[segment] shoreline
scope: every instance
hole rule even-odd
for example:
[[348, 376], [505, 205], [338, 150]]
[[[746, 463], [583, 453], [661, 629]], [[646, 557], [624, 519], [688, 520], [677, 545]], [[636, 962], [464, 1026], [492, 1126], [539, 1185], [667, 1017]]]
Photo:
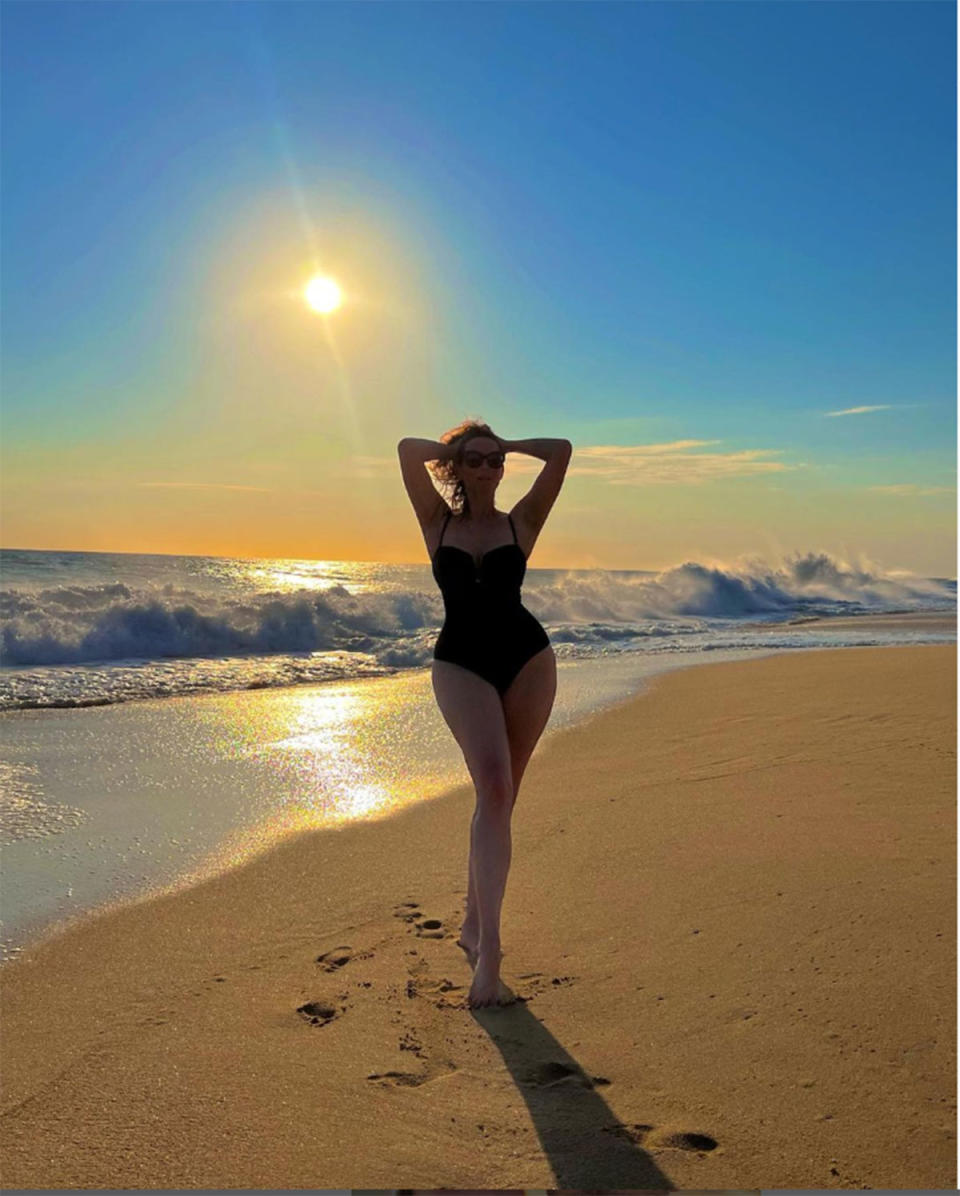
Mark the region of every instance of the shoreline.
[[793, 629], [799, 627], [848, 629], [867, 628], [882, 631], [895, 628], [923, 631], [952, 631], [955, 635], [957, 627], [957, 612], [935, 611], [905, 611], [885, 613], [869, 613], [841, 616], [808, 616], [783, 624]]
[[[515, 816], [514, 861], [504, 909], [505, 981], [524, 999], [507, 1009], [471, 1014], [461, 1007], [470, 976], [455, 949], [472, 794], [468, 785], [379, 821], [304, 833], [200, 885], [94, 916], [31, 945], [0, 970], [7, 1037], [4, 1113], [9, 1149], [3, 1187], [697, 1187], [953, 1187], [955, 1155], [951, 1142], [954, 897], [952, 757], [955, 645], [807, 650], [660, 674], [639, 694], [558, 732], [532, 758]], [[378, 1124], [375, 1142], [357, 1127]]]

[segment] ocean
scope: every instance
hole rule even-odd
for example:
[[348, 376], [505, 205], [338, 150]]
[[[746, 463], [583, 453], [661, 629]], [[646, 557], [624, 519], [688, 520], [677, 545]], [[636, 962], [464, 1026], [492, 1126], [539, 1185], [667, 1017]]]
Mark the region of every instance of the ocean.
[[[136, 554], [0, 550], [0, 710], [82, 706], [379, 676], [428, 666], [443, 614], [442, 601], [428, 566], [341, 561], [267, 560]], [[882, 633], [830, 629], [830, 618], [903, 611], [956, 611], [956, 580], [874, 572], [848, 566], [823, 554], [807, 554], [772, 567], [759, 562], [734, 568], [685, 562], [663, 572], [528, 569], [523, 591], [523, 603], [546, 627], [559, 660], [599, 658], [631, 653], [697, 655], [718, 650], [850, 645], [893, 642]], [[798, 625], [822, 619], [823, 623], [798, 635]], [[905, 642], [935, 642], [935, 636], [907, 638]]]

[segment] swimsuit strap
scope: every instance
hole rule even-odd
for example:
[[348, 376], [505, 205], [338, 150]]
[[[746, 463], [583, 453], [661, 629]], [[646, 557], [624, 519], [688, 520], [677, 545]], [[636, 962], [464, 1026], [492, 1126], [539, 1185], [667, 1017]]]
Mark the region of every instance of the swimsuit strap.
[[508, 512], [508, 518], [512, 531], [515, 544], [518, 544], [517, 536], [514, 524], [511, 516]]
[[442, 543], [444, 534], [448, 523], [452, 513], [453, 512], [448, 509], [441, 531], [440, 538], [438, 544], [438, 550]]

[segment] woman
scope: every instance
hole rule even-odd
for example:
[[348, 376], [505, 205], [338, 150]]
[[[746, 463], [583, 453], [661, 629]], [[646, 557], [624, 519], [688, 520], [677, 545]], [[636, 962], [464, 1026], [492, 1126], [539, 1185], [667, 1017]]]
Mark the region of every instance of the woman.
[[[475, 974], [467, 1001], [471, 1007], [500, 1004], [500, 914], [511, 857], [510, 822], [522, 775], [548, 720], [556, 691], [556, 662], [545, 631], [520, 602], [520, 588], [530, 553], [562, 485], [573, 446], [563, 439], [502, 440], [485, 424], [469, 420], [444, 434], [440, 442], [406, 438], [397, 445], [404, 483], [420, 523], [437, 582], [443, 594], [446, 618], [434, 651], [433, 686], [438, 705], [462, 751], [477, 793], [471, 828], [467, 906], [459, 941]], [[495, 499], [507, 452], [527, 453], [546, 462], [528, 493], [506, 514], [496, 509]], [[437, 493], [424, 467], [429, 461], [431, 473], [448, 490], [449, 504]]]

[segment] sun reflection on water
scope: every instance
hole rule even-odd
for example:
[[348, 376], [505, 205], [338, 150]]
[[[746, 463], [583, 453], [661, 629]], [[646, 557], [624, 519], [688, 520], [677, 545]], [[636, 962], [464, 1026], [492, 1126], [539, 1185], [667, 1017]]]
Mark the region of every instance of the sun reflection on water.
[[375, 774], [378, 755], [370, 742], [372, 727], [370, 697], [361, 685], [322, 688], [291, 696], [290, 724], [292, 733], [270, 744], [270, 751], [286, 755], [285, 766], [293, 768], [297, 778], [298, 806], [304, 817], [314, 816], [316, 825], [335, 823], [392, 811], [397, 808], [398, 796]]
[[283, 840], [307, 831], [334, 830], [355, 822], [381, 819], [453, 789], [464, 781], [462, 760], [434, 704], [427, 670], [400, 677], [387, 677], [276, 690], [212, 695], [191, 706], [182, 734], [195, 737], [198, 768], [210, 767], [218, 778], [216, 789], [228, 788], [237, 798], [234, 825], [218, 835], [218, 842], [175, 887], [232, 869], [277, 846]]
[[[258, 822], [288, 832], [388, 815], [450, 784], [450, 767], [440, 770], [425, 759], [443, 728], [411, 714], [412, 704], [394, 678], [383, 678], [394, 684], [382, 685], [375, 679], [272, 691], [268, 700], [260, 692], [226, 695], [205, 705], [220, 761], [258, 762], [256, 784], [244, 769], [244, 781]], [[409, 685], [425, 686], [426, 679], [410, 677]], [[427, 752], [415, 750], [415, 743], [422, 743]]]
[[231, 582], [237, 588], [252, 587], [258, 592], [294, 593], [300, 591], [323, 592], [342, 586], [354, 595], [370, 593], [385, 593], [410, 587], [409, 578], [398, 567], [376, 562], [333, 560], [303, 560], [290, 558], [284, 559], [231, 562]]

